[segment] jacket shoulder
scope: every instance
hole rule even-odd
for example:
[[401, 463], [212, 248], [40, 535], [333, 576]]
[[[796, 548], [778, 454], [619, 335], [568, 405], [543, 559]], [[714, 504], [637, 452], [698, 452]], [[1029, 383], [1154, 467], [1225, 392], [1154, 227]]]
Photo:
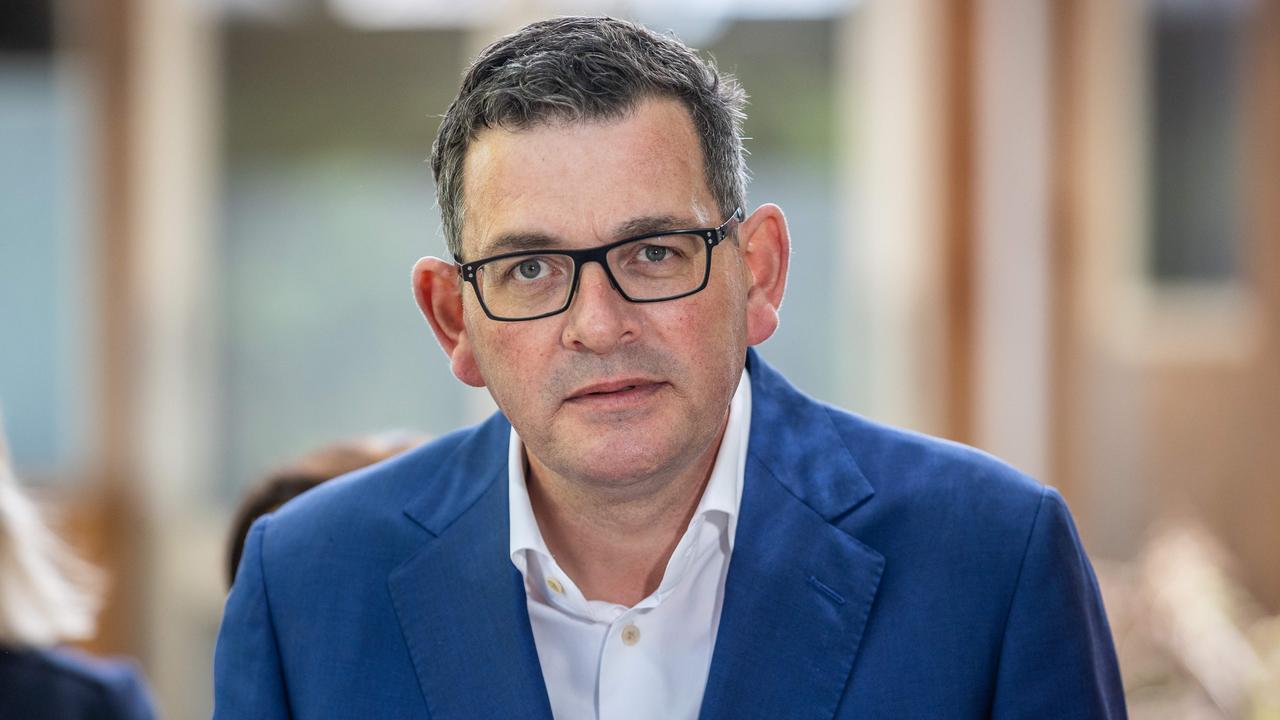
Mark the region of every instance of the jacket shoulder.
[[865, 505], [917, 513], [934, 509], [953, 513], [972, 512], [978, 516], [1033, 516], [1045, 489], [1029, 476], [987, 453], [962, 444], [883, 424], [815, 399], [800, 391], [753, 352], [747, 356], [753, 387], [752, 448], [757, 448], [762, 459], [780, 474], [789, 476], [790, 487], [830, 521]]
[[479, 425], [461, 429], [394, 457], [330, 480], [300, 495], [258, 522], [263, 526], [260, 548], [265, 569], [281, 578], [331, 573], [335, 579], [349, 572], [381, 572], [401, 561], [420, 541], [422, 529], [433, 529], [418, 516], [428, 512], [453, 517], [465, 510], [494, 475], [495, 463], [505, 467], [506, 452], [494, 452], [500, 443], [506, 443], [509, 426], [499, 414]]
[[962, 444], [874, 422], [829, 406], [826, 411], [874, 493], [863, 509], [850, 514], [841, 526], [894, 559], [936, 579], [957, 572], [972, 578], [984, 578], [989, 588], [1012, 587], [1036, 526], [1047, 506], [1069, 520], [1070, 514], [1059, 494], [1021, 471], [983, 451]]
[[372, 520], [382, 520], [389, 514], [399, 514], [415, 494], [432, 491], [450, 466], [452, 457], [459, 447], [478, 432], [477, 426], [458, 430], [392, 457], [327, 481], [294, 498], [273, 513], [272, 522], [273, 532], [279, 532], [294, 526], [304, 526], [310, 529], [334, 523], [348, 524], [357, 518], [368, 517]]
[[1038, 504], [1045, 487], [1027, 474], [989, 453], [961, 443], [879, 423], [826, 404], [824, 409], [853, 458], [879, 496], [894, 497], [940, 496], [948, 501], [966, 497], [979, 504]]

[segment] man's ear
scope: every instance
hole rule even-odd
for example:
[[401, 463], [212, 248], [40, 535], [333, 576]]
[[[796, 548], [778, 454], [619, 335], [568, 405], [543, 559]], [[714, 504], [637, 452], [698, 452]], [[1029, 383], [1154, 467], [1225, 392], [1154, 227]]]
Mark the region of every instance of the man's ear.
[[414, 265], [412, 277], [413, 291], [419, 308], [429, 323], [441, 347], [450, 358], [452, 372], [462, 382], [475, 387], [481, 387], [485, 384], [476, 364], [472, 345], [463, 320], [463, 313], [461, 280], [455, 265], [435, 257], [424, 257]]
[[765, 204], [754, 211], [739, 227], [739, 244], [746, 268], [750, 273], [747, 300], [747, 341], [749, 345], [756, 345], [769, 338], [777, 328], [779, 321], [778, 314], [785, 288], [790, 256], [790, 240], [785, 218], [780, 208], [773, 204]]

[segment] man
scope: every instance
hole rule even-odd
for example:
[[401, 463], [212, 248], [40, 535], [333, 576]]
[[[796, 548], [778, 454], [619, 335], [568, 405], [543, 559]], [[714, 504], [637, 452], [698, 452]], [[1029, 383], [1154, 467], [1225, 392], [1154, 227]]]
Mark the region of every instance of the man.
[[501, 411], [486, 422], [312, 491], [252, 527], [216, 649], [215, 717], [542, 718], [1093, 718], [1125, 715], [1118, 671], [1096, 582], [1060, 496], [977, 451], [873, 424], [802, 396], [750, 349], [775, 331], [787, 273], [789, 238], [782, 212], [771, 204], [743, 213], [742, 90], [680, 43], [622, 21], [570, 17], [534, 24], [486, 49], [470, 69], [442, 124], [432, 158], [452, 262], [427, 257], [413, 269], [416, 298], [460, 381], [488, 388]]

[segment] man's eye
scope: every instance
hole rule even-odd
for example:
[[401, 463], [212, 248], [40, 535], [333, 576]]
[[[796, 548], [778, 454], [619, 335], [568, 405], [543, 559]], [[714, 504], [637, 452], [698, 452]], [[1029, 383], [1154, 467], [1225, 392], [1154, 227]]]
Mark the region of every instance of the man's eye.
[[533, 258], [520, 261], [514, 269], [518, 277], [525, 280], [531, 280], [539, 278], [544, 272], [546, 268], [544, 263], [541, 259]]
[[645, 245], [641, 250], [641, 257], [648, 262], [660, 262], [669, 258], [675, 251], [671, 248], [659, 245]]

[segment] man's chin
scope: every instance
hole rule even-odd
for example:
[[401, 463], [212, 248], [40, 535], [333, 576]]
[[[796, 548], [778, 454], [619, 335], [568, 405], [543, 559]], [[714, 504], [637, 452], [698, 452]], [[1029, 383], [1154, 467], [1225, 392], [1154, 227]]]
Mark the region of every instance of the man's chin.
[[553, 462], [547, 464], [549, 468], [568, 479], [575, 479], [585, 484], [621, 488], [638, 483], [642, 483], [672, 470], [671, 448], [661, 448], [650, 445], [642, 446], [634, 443], [635, 433], [627, 433], [631, 438], [612, 439], [606, 433], [593, 436], [591, 440], [575, 443], [559, 452], [553, 452]]

